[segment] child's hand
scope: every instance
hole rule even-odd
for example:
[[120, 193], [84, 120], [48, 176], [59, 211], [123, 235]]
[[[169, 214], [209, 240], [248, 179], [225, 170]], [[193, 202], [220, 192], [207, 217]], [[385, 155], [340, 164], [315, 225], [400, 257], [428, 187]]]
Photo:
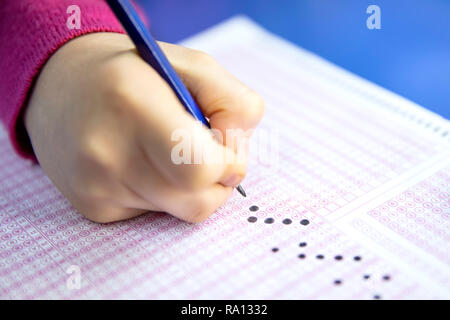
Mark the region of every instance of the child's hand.
[[[205, 127], [199, 130], [196, 120], [186, 112], [170, 88], [151, 67], [138, 56], [132, 43], [127, 36], [111, 33], [96, 33], [72, 40], [56, 52], [44, 67], [37, 81], [25, 114], [25, 124], [38, 159], [43, 169], [58, 188], [82, 214], [94, 221], [107, 222], [130, 218], [149, 210], [164, 211], [185, 220], [195, 222], [205, 219], [227, 200], [233, 189], [244, 177], [247, 166], [238, 160], [235, 152], [215, 141]], [[178, 46], [161, 43], [162, 48], [210, 121], [212, 127], [220, 130], [225, 134], [226, 128], [241, 128], [246, 130], [257, 125], [263, 114], [263, 101], [258, 95], [235, 79], [211, 58], [203, 53]], [[208, 146], [216, 154], [229, 153], [233, 159], [232, 163], [177, 165], [171, 161], [172, 147], [180, 142], [170, 140], [175, 129], [186, 129], [194, 132], [194, 126], [199, 133], [194, 136], [192, 151], [197, 146]]]

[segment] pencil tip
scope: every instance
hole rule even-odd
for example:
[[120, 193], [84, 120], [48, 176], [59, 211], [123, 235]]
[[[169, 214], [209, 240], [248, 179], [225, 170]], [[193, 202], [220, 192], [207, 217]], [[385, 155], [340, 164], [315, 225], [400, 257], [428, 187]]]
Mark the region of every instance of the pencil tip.
[[239, 193], [244, 197], [245, 197], [247, 196], [245, 191], [244, 190], [241, 186], [242, 185], [238, 185], [237, 188], [236, 188]]

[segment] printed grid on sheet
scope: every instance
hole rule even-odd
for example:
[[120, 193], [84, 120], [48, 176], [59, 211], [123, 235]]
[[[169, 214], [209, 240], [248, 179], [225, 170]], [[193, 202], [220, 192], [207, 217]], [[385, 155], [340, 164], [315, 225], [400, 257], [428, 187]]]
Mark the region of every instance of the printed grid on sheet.
[[434, 255], [440, 260], [450, 266], [450, 188], [450, 165], [425, 180], [370, 211], [368, 214], [415, 245]]
[[[380, 254], [363, 245], [336, 227], [330, 219], [335, 211], [346, 206], [439, 154], [445, 144], [439, 139], [430, 135], [423, 135], [378, 106], [381, 101], [353, 92], [351, 88], [333, 80], [335, 69], [323, 73], [322, 61], [314, 59], [316, 66], [303, 60], [304, 52], [294, 50], [277, 62], [276, 39], [260, 30], [252, 30], [253, 42], [225, 39], [219, 44], [210, 44], [200, 39], [189, 44], [205, 47], [234, 74], [262, 94], [266, 101], [267, 111], [260, 130], [278, 133], [279, 162], [274, 167], [262, 165], [260, 159], [252, 158], [244, 185], [250, 197], [244, 199], [236, 194], [206, 222], [196, 225], [185, 223], [162, 213], [150, 213], [128, 221], [104, 225], [95, 224], [83, 218], [54, 187], [38, 166], [19, 159], [13, 152], [3, 130], [0, 139], [0, 298], [13, 298], [289, 298], [354, 298], [359, 299], [388, 298], [449, 298], [432, 292]], [[425, 225], [396, 210], [396, 219], [404, 219], [426, 237], [437, 237], [443, 249], [434, 248], [441, 259], [448, 258], [448, 196], [450, 189], [447, 169], [437, 175], [436, 180], [426, 181], [413, 191], [427, 202], [438, 208], [444, 220], [432, 216]], [[81, 268], [81, 289], [72, 291], [67, 285], [67, 268], [75, 265]], [[258, 205], [259, 211], [248, 211], [251, 205]], [[265, 218], [274, 218], [274, 224], [264, 223]], [[230, 30], [240, 30], [232, 20]], [[247, 33], [246, 22], [241, 27], [242, 34]], [[258, 219], [252, 223], [247, 221], [251, 215]], [[433, 202], [433, 195], [437, 195], [440, 204]], [[286, 218], [291, 219], [291, 224], [281, 223]], [[308, 219], [309, 225], [300, 224], [303, 219]], [[299, 242], [306, 242], [306, 246], [300, 247]], [[423, 239], [413, 237], [412, 242]]]

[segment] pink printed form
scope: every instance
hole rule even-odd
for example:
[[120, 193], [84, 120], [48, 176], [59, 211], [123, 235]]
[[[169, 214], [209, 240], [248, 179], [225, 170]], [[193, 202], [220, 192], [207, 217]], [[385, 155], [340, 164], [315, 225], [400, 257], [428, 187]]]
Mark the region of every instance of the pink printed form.
[[[243, 185], [249, 196], [244, 199], [236, 194], [206, 222], [197, 225], [185, 223], [162, 213], [150, 213], [129, 221], [100, 225], [85, 220], [54, 187], [39, 167], [15, 156], [4, 131], [0, 131], [0, 298], [228, 298], [255, 299], [262, 298], [373, 299], [450, 298], [450, 222], [450, 146], [448, 121], [338, 68], [266, 32], [245, 18], [237, 17], [182, 43], [209, 52], [242, 81], [262, 94], [266, 102], [267, 111], [261, 126], [255, 134], [249, 171]], [[271, 152], [264, 154], [264, 141], [270, 141]]]

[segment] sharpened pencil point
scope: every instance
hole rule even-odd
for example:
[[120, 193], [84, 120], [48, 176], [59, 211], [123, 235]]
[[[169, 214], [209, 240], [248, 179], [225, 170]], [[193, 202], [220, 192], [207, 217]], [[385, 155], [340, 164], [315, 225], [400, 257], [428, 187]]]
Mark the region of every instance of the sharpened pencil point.
[[237, 188], [236, 188], [239, 193], [244, 197], [246, 197], [246, 192], [244, 190], [241, 186], [242, 185], [238, 185]]

